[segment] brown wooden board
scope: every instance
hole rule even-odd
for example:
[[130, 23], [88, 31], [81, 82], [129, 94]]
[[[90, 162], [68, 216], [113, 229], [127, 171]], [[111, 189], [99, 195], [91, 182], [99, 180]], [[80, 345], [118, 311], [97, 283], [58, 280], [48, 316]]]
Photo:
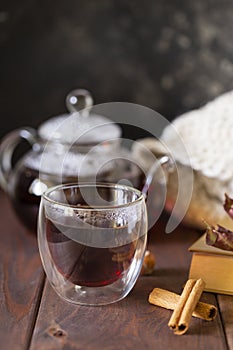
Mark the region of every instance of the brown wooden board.
[[221, 314], [222, 320], [224, 327], [228, 345], [229, 347], [229, 349], [233, 349], [233, 296], [222, 295], [218, 295], [218, 299], [219, 307]]
[[164, 234], [164, 223], [160, 222], [151, 236], [149, 247], [156, 256], [156, 267], [152, 276], [141, 276], [129, 296], [117, 303], [102, 307], [87, 307], [70, 304], [60, 299], [47, 282], [43, 289], [43, 273], [38, 252], [36, 237], [26, 231], [16, 218], [5, 195], [0, 192], [0, 206], [1, 210], [0, 223], [0, 279], [0, 314], [0, 349], [24, 350], [75, 349], [157, 349], [205, 349], [209, 348], [219, 350], [226, 349], [233, 349], [233, 319], [232, 314], [233, 304], [233, 298], [229, 296], [218, 295], [218, 301], [214, 293], [203, 293], [201, 300], [218, 306], [218, 316], [213, 322], [207, 322], [193, 317], [188, 331], [185, 335], [177, 336], [172, 333], [167, 325], [172, 311], [148, 304], [148, 295], [154, 287], [158, 287], [181, 293], [184, 284], [188, 277], [188, 271], [191, 258], [188, 248], [198, 237], [200, 232], [179, 226], [174, 233], [168, 235]]
[[[99, 307], [77, 306], [64, 301], [59, 298], [47, 282], [45, 288], [31, 344], [31, 350], [48, 349], [83, 349], [87, 350], [98, 349], [110, 349], [114, 350], [131, 349], [193, 349], [214, 349], [218, 350], [227, 349], [225, 337], [219, 313], [214, 321], [208, 322], [193, 317], [187, 334], [180, 336], [174, 335], [167, 325], [172, 311], [149, 304], [148, 299], [149, 294], [154, 287], [164, 288], [180, 294], [188, 275], [189, 264], [191, 256], [187, 249], [197, 237], [199, 233], [190, 230], [190, 235], [182, 229], [178, 229], [175, 233], [165, 236], [162, 232], [164, 226], [159, 226], [155, 236], [150, 238], [150, 248], [155, 254], [157, 261], [156, 268], [152, 276], [141, 276], [130, 294], [123, 300], [115, 304]], [[203, 293], [201, 300], [216, 305], [217, 303], [215, 295], [211, 293]]]
[[15, 350], [27, 349], [31, 336], [34, 325], [41, 293], [41, 289], [43, 285], [44, 275], [38, 253], [36, 237], [26, 231], [16, 218], [5, 195], [0, 191], [0, 262], [0, 349], [10, 349]]

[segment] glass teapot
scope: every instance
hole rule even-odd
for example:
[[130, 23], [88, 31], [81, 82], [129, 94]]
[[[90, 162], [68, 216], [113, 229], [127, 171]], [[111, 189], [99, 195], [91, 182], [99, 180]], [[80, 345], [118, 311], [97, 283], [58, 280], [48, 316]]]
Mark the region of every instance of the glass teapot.
[[[82, 182], [108, 182], [126, 184], [139, 189], [147, 196], [149, 187], [153, 196], [147, 197], [147, 206], [150, 206], [149, 217], [161, 214], [165, 194], [164, 185], [161, 193], [161, 186], [157, 187], [159, 178], [160, 185], [165, 183], [164, 178], [173, 167], [172, 160], [165, 155], [146, 172], [140, 167], [131, 150], [122, 146], [121, 131], [120, 126], [106, 117], [93, 112], [93, 100], [91, 95], [87, 90], [77, 89], [70, 92], [66, 98], [66, 105], [69, 113], [51, 118], [41, 124], [37, 130], [27, 127], [14, 130], [5, 136], [0, 145], [0, 185], [9, 196], [16, 214], [25, 226], [32, 232], [36, 232], [38, 211], [41, 195], [47, 188], [61, 183]], [[23, 139], [31, 145], [30, 150], [23, 155], [14, 165], [12, 160], [16, 149]], [[166, 170], [158, 177], [153, 176], [160, 170]], [[156, 194], [153, 194], [153, 187], [156, 181]]]
[[[66, 103], [69, 113], [51, 118], [40, 125], [37, 131], [28, 127], [15, 130], [6, 135], [0, 146], [0, 180], [1, 186], [9, 196], [17, 215], [29, 230], [35, 231], [40, 197], [44, 190], [53, 185], [64, 183], [82, 181], [114, 182], [118, 182], [124, 179], [137, 188], [141, 188], [145, 177], [134, 161], [130, 161], [131, 156], [128, 150], [121, 145], [121, 127], [105, 117], [92, 113], [91, 108], [94, 103], [89, 91], [78, 89], [71, 92], [66, 99]], [[23, 139], [28, 141], [31, 146], [30, 150], [13, 165], [12, 159], [16, 149]]]

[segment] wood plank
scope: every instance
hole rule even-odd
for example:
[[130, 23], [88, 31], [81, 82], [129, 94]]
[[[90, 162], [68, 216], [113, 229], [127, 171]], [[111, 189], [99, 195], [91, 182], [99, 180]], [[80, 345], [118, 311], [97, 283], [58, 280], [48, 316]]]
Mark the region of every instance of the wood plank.
[[227, 341], [229, 348], [229, 349], [233, 349], [233, 296], [223, 295], [218, 295], [218, 301], [221, 314], [225, 330]]
[[[59, 298], [47, 282], [45, 288], [31, 345], [31, 350], [48, 349], [83, 349], [87, 350], [102, 349], [157, 349], [209, 349], [220, 350], [227, 349], [226, 343], [219, 314], [213, 322], [207, 322], [193, 317], [187, 334], [180, 336], [174, 335], [167, 326], [170, 317], [171, 311], [148, 304], [148, 296], [153, 287], [161, 287], [178, 293], [182, 292], [182, 286], [187, 279], [188, 267], [191, 257], [188, 252], [188, 248], [197, 238], [198, 232], [185, 232], [180, 229], [168, 236], [162, 234], [162, 225], [150, 240], [150, 246], [156, 256], [157, 266], [152, 276], [141, 276], [129, 296], [117, 303], [111, 305], [100, 307], [77, 306], [64, 301]], [[203, 293], [202, 300], [216, 305], [215, 295], [210, 293]]]
[[0, 190], [0, 206], [1, 210], [0, 225], [0, 289], [1, 296], [0, 309], [0, 338], [4, 349], [12, 349], [16, 350], [27, 349], [31, 336], [33, 326], [34, 326], [36, 313], [38, 308], [38, 303], [40, 299], [41, 289], [43, 285], [44, 276], [38, 252], [36, 236], [29, 233], [27, 233], [23, 226], [19, 223], [15, 216], [5, 195]]
[[[48, 284], [46, 284], [44, 299], [48, 301], [42, 303], [38, 320], [30, 349], [34, 350], [45, 349], [119, 349], [162, 349], [166, 348], [173, 349], [203, 349], [210, 348], [215, 350], [227, 349], [225, 345], [224, 336], [221, 327], [221, 322], [219, 316], [212, 322], [207, 322], [193, 318], [188, 333], [180, 337], [173, 334], [167, 326], [171, 311], [150, 305], [147, 301], [148, 294], [156, 283], [157, 276], [140, 278], [134, 289], [128, 297], [118, 303], [102, 307], [94, 307], [76, 306], [60, 300]], [[205, 295], [204, 300], [210, 302], [215, 302], [214, 295]]]

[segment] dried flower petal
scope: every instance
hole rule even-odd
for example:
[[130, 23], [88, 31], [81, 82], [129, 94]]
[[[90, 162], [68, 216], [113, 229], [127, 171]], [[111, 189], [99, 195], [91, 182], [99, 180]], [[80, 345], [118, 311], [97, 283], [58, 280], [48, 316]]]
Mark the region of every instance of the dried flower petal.
[[223, 250], [233, 251], [233, 232], [219, 225], [215, 226], [209, 226], [208, 224], [206, 232], [206, 244], [216, 247]]
[[232, 219], [233, 219], [233, 199], [231, 198], [225, 193], [225, 199], [224, 208], [225, 210]]

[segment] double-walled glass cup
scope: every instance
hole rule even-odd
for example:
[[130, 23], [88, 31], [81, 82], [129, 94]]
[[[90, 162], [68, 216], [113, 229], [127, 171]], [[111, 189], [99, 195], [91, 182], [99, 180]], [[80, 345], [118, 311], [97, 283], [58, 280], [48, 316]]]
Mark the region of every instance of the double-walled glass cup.
[[141, 192], [133, 188], [118, 184], [84, 184], [71, 184], [61, 185], [51, 188], [44, 193], [41, 200], [38, 223], [38, 237], [39, 249], [44, 268], [49, 281], [57, 293], [66, 300], [74, 303], [86, 305], [102, 305], [112, 303], [122, 299], [128, 294], [135, 284], [140, 272], [146, 247], [147, 235], [147, 215], [144, 197]]

